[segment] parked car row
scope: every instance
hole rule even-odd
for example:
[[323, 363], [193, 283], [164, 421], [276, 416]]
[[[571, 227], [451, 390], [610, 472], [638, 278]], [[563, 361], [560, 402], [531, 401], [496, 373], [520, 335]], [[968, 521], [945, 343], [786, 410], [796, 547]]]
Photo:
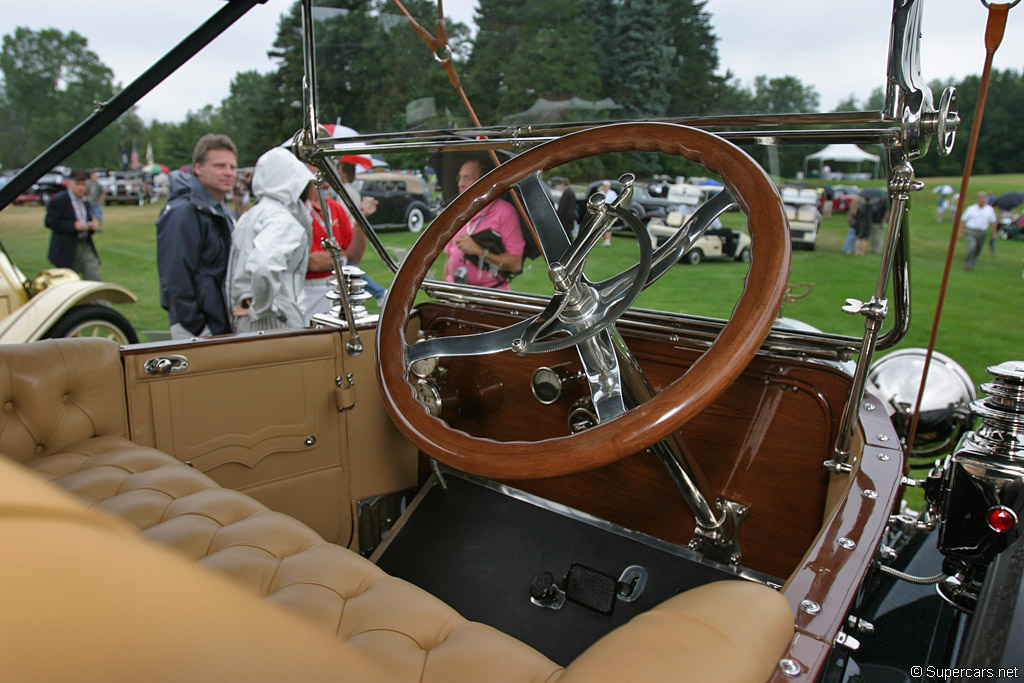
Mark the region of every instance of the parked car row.
[[140, 207], [155, 197], [151, 176], [139, 171], [116, 171], [99, 178], [100, 184], [104, 186], [106, 194], [104, 203], [108, 205], [117, 203], [122, 204], [137, 203]]

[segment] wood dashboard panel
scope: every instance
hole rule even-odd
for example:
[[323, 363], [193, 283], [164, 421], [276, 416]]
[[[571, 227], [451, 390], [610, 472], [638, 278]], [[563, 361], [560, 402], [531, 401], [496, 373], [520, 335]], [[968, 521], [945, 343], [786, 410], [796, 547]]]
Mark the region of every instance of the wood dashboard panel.
[[[827, 365], [757, 357], [738, 380], [707, 410], [680, 430], [685, 445], [703, 471], [714, 494], [744, 504], [750, 509], [739, 535], [747, 566], [782, 578], [790, 574], [820, 529], [826, 501], [827, 474], [822, 465], [829, 457], [850, 383], [847, 375]], [[568, 374], [581, 368], [575, 349], [520, 357], [508, 352], [486, 356], [443, 359], [451, 401], [444, 417], [455, 428], [497, 440], [538, 440], [567, 434], [571, 404], [588, 394], [583, 381], [569, 381], [562, 396], [552, 405], [542, 405], [531, 393], [531, 376], [539, 366], [557, 367]], [[659, 460], [645, 451], [597, 470], [555, 479], [508, 482], [514, 486], [625, 526], [681, 545], [693, 537], [694, 517]], [[701, 350], [647, 332], [642, 337], [622, 331], [622, 335], [647, 376], [658, 391], [686, 371]], [[423, 331], [433, 335], [467, 334], [504, 326], [518, 320], [507, 314], [427, 303], [419, 308]]]

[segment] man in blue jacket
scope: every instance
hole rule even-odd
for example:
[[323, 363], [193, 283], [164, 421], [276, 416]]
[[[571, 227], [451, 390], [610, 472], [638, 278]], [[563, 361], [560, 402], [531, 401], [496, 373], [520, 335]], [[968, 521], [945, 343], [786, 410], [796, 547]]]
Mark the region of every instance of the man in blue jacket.
[[171, 337], [176, 339], [232, 333], [230, 313], [224, 297], [224, 285], [235, 215], [224, 203], [226, 195], [233, 189], [237, 176], [237, 149], [226, 135], [206, 134], [197, 142], [193, 155], [194, 175], [179, 176], [171, 189], [171, 195], [157, 222], [157, 260], [160, 284], [160, 303], [168, 312]]
[[100, 280], [100, 261], [91, 235], [100, 229], [92, 214], [92, 208], [86, 196], [88, 175], [83, 171], [73, 171], [68, 181], [67, 189], [56, 194], [47, 206], [44, 224], [52, 231], [48, 254], [48, 258], [54, 266], [74, 269], [86, 280]]

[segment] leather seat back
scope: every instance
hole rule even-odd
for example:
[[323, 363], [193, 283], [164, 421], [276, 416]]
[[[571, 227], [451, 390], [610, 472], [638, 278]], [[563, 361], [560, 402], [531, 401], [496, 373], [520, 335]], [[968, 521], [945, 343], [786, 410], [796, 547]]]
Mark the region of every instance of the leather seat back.
[[106, 339], [47, 339], [26, 344], [0, 346], [0, 452], [21, 462], [48, 455], [70, 444], [98, 436], [127, 436], [128, 429], [119, 345]]

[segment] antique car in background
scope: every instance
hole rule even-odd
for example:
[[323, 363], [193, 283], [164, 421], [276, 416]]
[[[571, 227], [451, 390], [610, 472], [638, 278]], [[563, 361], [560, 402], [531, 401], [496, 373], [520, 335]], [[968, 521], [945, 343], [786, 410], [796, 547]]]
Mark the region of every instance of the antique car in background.
[[152, 199], [153, 195], [152, 183], [142, 171], [115, 171], [100, 180], [106, 192], [105, 204], [137, 204], [141, 206]]
[[376, 212], [370, 216], [369, 221], [376, 227], [403, 227], [414, 233], [420, 232], [434, 217], [434, 202], [423, 178], [417, 175], [387, 171], [376, 171], [372, 172], [357, 174], [354, 184], [363, 197], [372, 197], [378, 201]]
[[[11, 418], [0, 423], [0, 535], [8, 567], [0, 587], [5, 671], [16, 680], [644, 681], [892, 681], [945, 679], [950, 668], [1012, 670], [1020, 664], [1024, 426], [1024, 366], [1010, 361], [996, 366], [951, 449], [924, 480], [909, 479], [901, 419], [908, 389], [885, 378], [906, 368], [895, 361], [871, 375], [876, 353], [896, 346], [909, 326], [907, 203], [917, 187], [912, 162], [932, 144], [948, 154], [959, 122], [951, 90], [937, 102], [919, 72], [922, 0], [896, 0], [891, 18], [887, 99], [883, 112], [796, 114], [453, 129], [331, 138], [321, 131], [317, 73], [319, 21], [346, 21], [345, 12], [315, 22], [313, 2], [303, 0], [304, 123], [291, 148], [349, 205], [379, 257], [396, 273], [380, 316], [367, 313], [360, 270], [339, 263], [333, 309], [305, 329], [120, 346], [89, 339], [0, 346], [0, 390]], [[774, 182], [752, 156], [758, 145], [847, 142], [884, 145], [891, 209], [879, 268], [862, 291], [845, 291], [843, 312], [863, 318], [863, 335], [842, 334], [823, 319], [796, 326], [777, 319], [789, 283], [792, 243], [785, 205]], [[398, 263], [343, 190], [335, 161], [347, 152], [408, 153], [411, 149], [438, 155], [512, 149], [511, 156], [446, 206]], [[589, 197], [577, 238], [569, 243], [542, 178], [583, 157], [637, 151], [699, 162], [725, 186], [655, 247], [631, 206], [634, 172], [621, 167], [618, 198]], [[545, 291], [487, 289], [428, 279], [454, 234], [502, 195], [510, 197], [540, 249]], [[700, 308], [700, 269], [674, 267], [724, 211], [742, 211], [752, 239], [737, 302], [718, 315]], [[619, 272], [595, 273], [587, 258], [616, 221], [635, 234], [635, 254]], [[160, 64], [168, 70], [259, 0], [229, 3]], [[695, 310], [683, 313], [633, 305], [648, 287], [695, 290]], [[451, 69], [442, 36], [423, 53], [424, 66]], [[67, 138], [38, 159], [39, 168], [84, 141]], [[918, 514], [901, 503], [908, 486], [924, 491], [924, 509]], [[101, 122], [132, 105], [116, 98], [91, 119]], [[164, 71], [139, 76], [151, 88]]]
[[832, 185], [818, 200], [818, 208], [824, 211], [824, 202], [829, 201], [827, 197], [829, 190], [832, 194], [832, 198], [833, 212], [847, 212], [855, 198], [859, 196], [860, 188], [853, 185]]
[[109, 303], [135, 303], [138, 299], [131, 291], [117, 284], [84, 280], [73, 270], [66, 268], [48, 268], [31, 280], [20, 270], [0, 243], [0, 343], [19, 343], [58, 337], [103, 337], [122, 344], [137, 343], [138, 337], [131, 323]]

